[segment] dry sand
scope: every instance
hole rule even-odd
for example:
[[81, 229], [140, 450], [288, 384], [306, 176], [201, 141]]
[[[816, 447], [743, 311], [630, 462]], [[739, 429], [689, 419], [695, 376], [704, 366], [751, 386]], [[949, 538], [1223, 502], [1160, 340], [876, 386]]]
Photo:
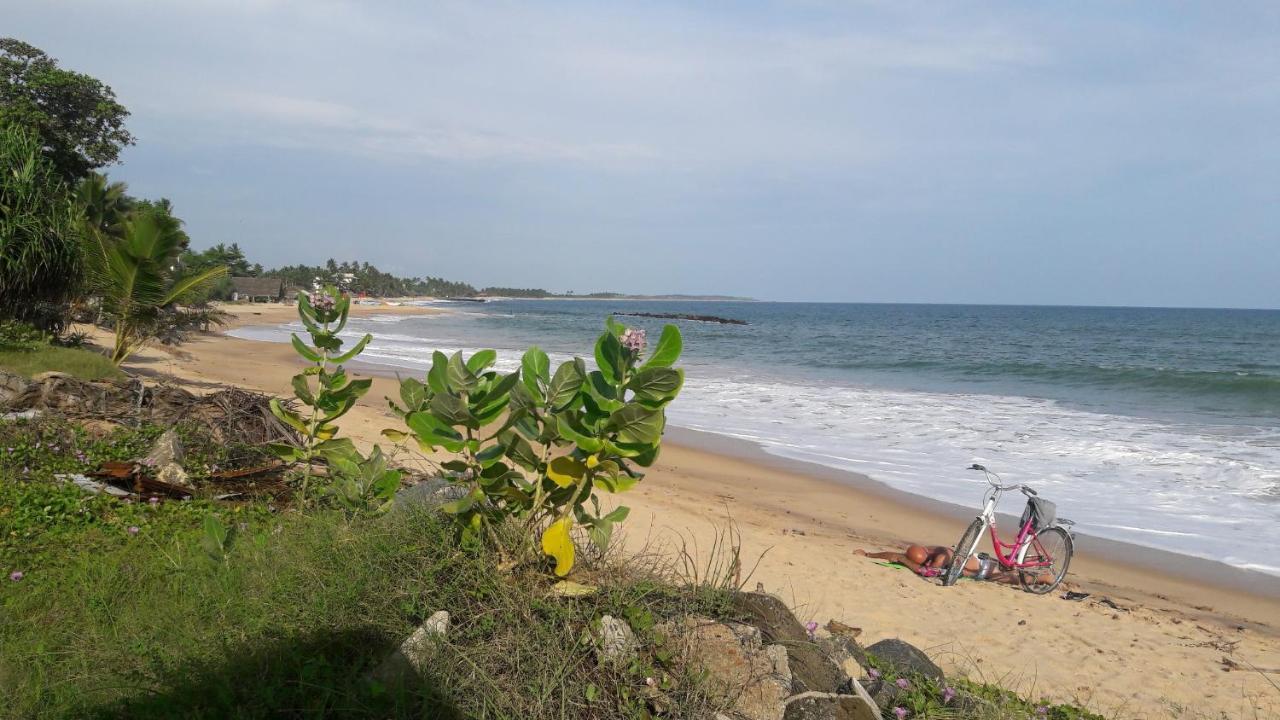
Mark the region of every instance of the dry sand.
[[[973, 512], [895, 493], [863, 477], [779, 461], [753, 448], [673, 429], [660, 459], [644, 481], [622, 499], [633, 509], [623, 535], [628, 547], [672, 553], [687, 547], [704, 561], [717, 536], [736, 529], [750, 589], [758, 583], [790, 600], [804, 619], [838, 619], [863, 629], [863, 643], [896, 636], [927, 649], [947, 669], [1033, 695], [1076, 702], [1113, 718], [1280, 717], [1280, 689], [1271, 683], [1280, 675], [1224, 670], [1223, 657], [1265, 669], [1280, 669], [1280, 581], [1211, 563], [1085, 538], [1072, 566], [1071, 586], [1092, 595], [1082, 602], [1026, 594], [1015, 588], [967, 581], [952, 589], [855, 555], [853, 550], [897, 548], [907, 541], [953, 544]], [[233, 384], [285, 395], [301, 363], [286, 345], [213, 335], [196, 337], [176, 350], [148, 347], [127, 364], [130, 372], [156, 377], [169, 376], [196, 390]], [[396, 425], [383, 398], [397, 395], [394, 379], [376, 377], [373, 389], [342, 423], [342, 433], [365, 445], [378, 441], [380, 429]], [[231, 306], [237, 324], [272, 324], [294, 320], [294, 308], [279, 306]], [[355, 307], [355, 314], [430, 313], [421, 307]]]

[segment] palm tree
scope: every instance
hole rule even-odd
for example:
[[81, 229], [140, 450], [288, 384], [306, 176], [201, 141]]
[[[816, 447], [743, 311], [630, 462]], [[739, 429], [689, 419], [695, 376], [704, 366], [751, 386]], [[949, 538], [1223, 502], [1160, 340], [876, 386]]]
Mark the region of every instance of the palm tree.
[[115, 322], [115, 338], [111, 359], [117, 366], [154, 337], [163, 309], [199, 295], [210, 285], [228, 272], [222, 265], [193, 273], [183, 273], [176, 263], [185, 234], [174, 224], [154, 210], [143, 210], [125, 221], [120, 239], [99, 235], [91, 239], [88, 261], [89, 277], [94, 290], [101, 296], [103, 311]]
[[106, 175], [95, 172], [82, 179], [76, 188], [76, 201], [82, 212], [87, 236], [106, 235], [117, 238], [123, 234], [124, 225], [132, 209], [132, 200], [127, 194], [127, 185], [122, 182], [109, 182]]

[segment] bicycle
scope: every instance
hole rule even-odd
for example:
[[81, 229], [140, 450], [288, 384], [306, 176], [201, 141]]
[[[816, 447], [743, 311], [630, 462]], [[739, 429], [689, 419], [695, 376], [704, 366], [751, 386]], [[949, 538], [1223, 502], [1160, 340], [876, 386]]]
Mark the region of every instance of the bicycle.
[[[1039, 498], [1035, 490], [1025, 485], [1001, 485], [999, 476], [977, 463], [967, 469], [982, 471], [991, 487], [984, 496], [984, 508], [966, 530], [955, 547], [952, 559], [943, 576], [943, 586], [953, 586], [962, 575], [965, 565], [977, 549], [984, 527], [989, 529], [996, 560], [1004, 570], [1019, 572], [1019, 583], [1025, 591], [1036, 594], [1047, 594], [1059, 586], [1067, 572], [1073, 553], [1072, 521], [1056, 518], [1053, 504]], [[1002, 542], [998, 532], [995, 511], [1003, 492], [1019, 489], [1028, 499], [1017, 537], [1012, 544]], [[1051, 582], [1044, 582], [1045, 577], [1053, 578]]]

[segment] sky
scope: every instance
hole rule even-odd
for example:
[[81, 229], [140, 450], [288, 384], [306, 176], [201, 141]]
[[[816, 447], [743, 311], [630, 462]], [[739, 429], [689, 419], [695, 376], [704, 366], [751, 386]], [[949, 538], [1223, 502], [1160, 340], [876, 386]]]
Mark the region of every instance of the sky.
[[141, 196], [171, 198], [197, 248], [234, 241], [265, 266], [353, 259], [399, 274], [553, 290], [731, 294], [772, 300], [1249, 307], [1280, 307], [1280, 4], [1273, 2], [922, 3], [900, 0], [701, 3], [637, 2], [348, 2], [340, 0], [0, 1], [0, 34], [18, 37], [110, 85], [133, 114], [127, 124], [138, 140], [107, 173]]

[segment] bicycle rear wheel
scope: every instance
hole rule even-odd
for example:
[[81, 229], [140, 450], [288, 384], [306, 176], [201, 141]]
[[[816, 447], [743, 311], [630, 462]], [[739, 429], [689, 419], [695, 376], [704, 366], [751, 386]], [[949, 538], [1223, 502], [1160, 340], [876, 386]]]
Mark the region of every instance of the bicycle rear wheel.
[[952, 559], [943, 576], [943, 586], [953, 586], [963, 574], [963, 570], [969, 558], [976, 549], [984, 524], [981, 518], [975, 518], [961, 537], [960, 541], [955, 546]]
[[1058, 587], [1067, 573], [1073, 553], [1073, 542], [1070, 534], [1060, 527], [1055, 526], [1039, 531], [1031, 541], [1029, 546], [1020, 559], [1021, 563], [1043, 563], [1043, 567], [1028, 569], [1019, 571], [1019, 581], [1025, 591], [1036, 594], [1046, 594]]

